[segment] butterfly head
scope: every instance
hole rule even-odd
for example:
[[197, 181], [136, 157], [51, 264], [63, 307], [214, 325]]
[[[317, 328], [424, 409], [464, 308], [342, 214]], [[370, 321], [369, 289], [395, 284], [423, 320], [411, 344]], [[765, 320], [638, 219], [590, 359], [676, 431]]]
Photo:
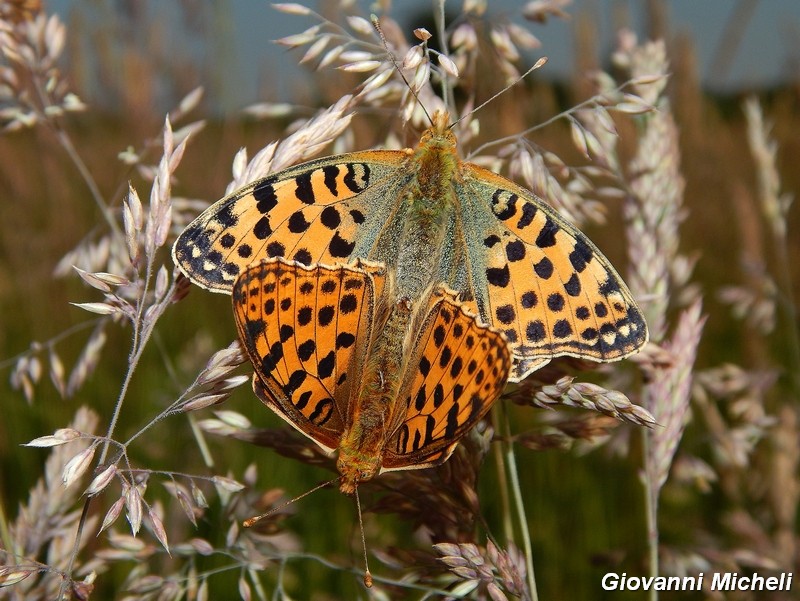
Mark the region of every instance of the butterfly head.
[[456, 140], [454, 133], [452, 132], [449, 113], [445, 111], [435, 111], [431, 119], [432, 125], [422, 135], [418, 146], [423, 147], [438, 146], [455, 148]]
[[382, 459], [379, 454], [368, 455], [355, 451], [347, 452], [345, 448], [340, 448], [339, 455], [337, 462], [337, 468], [341, 475], [340, 484], [340, 491], [347, 495], [353, 495], [357, 487], [360, 483], [371, 479], [380, 472]]

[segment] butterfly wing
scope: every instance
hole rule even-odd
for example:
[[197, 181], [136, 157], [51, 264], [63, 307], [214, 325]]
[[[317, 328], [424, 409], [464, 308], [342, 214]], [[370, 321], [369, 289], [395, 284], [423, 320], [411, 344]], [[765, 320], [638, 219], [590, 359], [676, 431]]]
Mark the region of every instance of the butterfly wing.
[[369, 259], [378, 256], [396, 256], [395, 243], [400, 234], [391, 229], [402, 227], [402, 217], [394, 214], [403, 208], [396, 201], [414, 173], [402, 168], [409, 156], [405, 151], [367, 151], [318, 159], [285, 170], [260, 180], [222, 199], [205, 210], [179, 235], [173, 247], [173, 259], [187, 277], [199, 286], [216, 292], [229, 293], [237, 276], [254, 261], [272, 257], [286, 257], [306, 265], [314, 263], [345, 263], [351, 258]]
[[440, 287], [436, 292], [432, 303], [414, 343], [414, 351], [406, 375], [412, 385], [400, 389], [410, 391], [403, 405], [407, 409], [398, 430], [391, 438], [384, 453], [383, 470], [421, 468], [439, 464], [448, 458], [460, 438], [482, 419], [500, 395], [506, 383], [511, 367], [511, 356], [503, 335], [497, 330], [479, 323], [476, 316], [468, 311], [464, 304], [457, 301], [454, 294]]
[[386, 274], [382, 266], [363, 262], [355, 266], [330, 267], [323, 265], [308, 267], [293, 261], [276, 258], [251, 265], [237, 279], [233, 288], [234, 315], [240, 340], [255, 370], [253, 388], [259, 398], [280, 416], [327, 451], [336, 450], [344, 427], [349, 387], [357, 384], [365, 351], [372, 334], [376, 299], [382, 294]]
[[461, 273], [458, 278], [468, 280], [482, 319], [504, 331], [516, 360], [510, 381], [518, 381], [553, 357], [567, 355], [598, 361], [610, 361], [624, 358], [634, 353], [646, 343], [648, 336], [646, 324], [629, 290], [608, 260], [584, 234], [530, 192], [502, 177], [472, 164], [463, 164], [463, 183], [456, 182], [456, 196], [461, 204], [460, 211], [464, 266], [449, 265], [450, 270]]
[[[647, 340], [647, 327], [628, 289], [604, 255], [580, 232], [530, 192], [489, 171], [467, 163], [460, 163], [458, 176], [452, 180], [453, 196], [459, 205], [454, 218], [443, 224], [446, 246], [438, 273], [424, 275], [428, 281], [443, 281], [475, 299], [481, 318], [504, 331], [516, 361], [511, 378], [515, 382], [556, 356], [568, 355], [602, 361], [621, 359], [637, 351]], [[179, 235], [173, 248], [174, 261], [194, 283], [214, 291], [229, 293], [237, 276], [256, 258], [283, 256], [307, 265], [316, 262], [340, 263], [356, 257], [396, 264], [411, 203], [406, 202], [422, 168], [407, 151], [370, 151], [320, 159], [282, 171], [257, 182], [209, 207]], [[437, 165], [431, 158], [435, 144], [421, 143], [423, 164]]]

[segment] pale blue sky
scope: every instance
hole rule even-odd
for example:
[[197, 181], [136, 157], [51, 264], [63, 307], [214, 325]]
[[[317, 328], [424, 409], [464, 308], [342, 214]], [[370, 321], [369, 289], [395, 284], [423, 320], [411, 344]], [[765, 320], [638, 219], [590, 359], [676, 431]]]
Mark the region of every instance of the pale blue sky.
[[[800, 0], [670, 0], [664, 2], [673, 34], [685, 32], [693, 41], [698, 55], [701, 80], [706, 86], [718, 91], [737, 91], [767, 86], [792, 78], [796, 80], [800, 72]], [[274, 10], [263, 0], [185, 0], [170, 6], [192, 7], [221, 18], [211, 18], [217, 35], [177, 40], [182, 48], [193, 47], [198, 54], [219, 63], [220, 88], [230, 92], [211, 101], [229, 111], [260, 100], [286, 100], [301, 73], [308, 72], [296, 64], [299, 53], [290, 54], [270, 40], [301, 31], [315, 22], [310, 18], [284, 15]], [[518, 14], [523, 1], [495, 0], [489, 3], [490, 11], [527, 26], [544, 43], [539, 52], [529, 57], [529, 64], [542, 55], [548, 56], [549, 62], [537, 77], [557, 78], [569, 73], [574, 63], [574, 21], [551, 20], [545, 25], [527, 23]], [[576, 0], [567, 9], [571, 14], [586, 13], [596, 23], [604, 56], [613, 47], [615, 23], [612, 15], [628, 12], [631, 26], [642, 35], [645, 30], [644, 0]], [[49, 5], [66, 19], [72, 10], [94, 16], [100, 24], [118, 17], [117, 7], [128, 6], [160, 20], [169, 20], [170, 4], [143, 0], [51, 0]], [[741, 40], [730, 59], [730, 70], [723, 76], [713, 73], [713, 59], [735, 10], [750, 7]], [[410, 16], [431, 8], [431, 0], [395, 0], [393, 14], [410, 31], [414, 26]], [[184, 39], [187, 33], [186, 23], [182, 19], [176, 29]], [[316, 8], [317, 0], [305, 0], [300, 3]], [[460, 6], [460, 0], [449, 0], [455, 10]], [[262, 96], [266, 88], [270, 97]]]

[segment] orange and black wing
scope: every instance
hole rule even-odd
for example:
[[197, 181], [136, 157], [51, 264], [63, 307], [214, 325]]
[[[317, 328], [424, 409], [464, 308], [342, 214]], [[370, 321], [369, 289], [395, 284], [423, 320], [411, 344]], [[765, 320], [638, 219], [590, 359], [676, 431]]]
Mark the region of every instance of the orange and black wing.
[[363, 262], [357, 266], [306, 266], [296, 262], [275, 258], [251, 265], [239, 276], [233, 288], [233, 308], [240, 340], [254, 368], [254, 390], [264, 403], [296, 428], [328, 451], [336, 450], [345, 424], [345, 410], [350, 386], [357, 386], [364, 354], [371, 337], [376, 300], [382, 292], [385, 276], [383, 266]]
[[448, 458], [460, 438], [484, 417], [505, 387], [512, 364], [511, 355], [504, 337], [500, 331], [485, 325], [449, 292], [440, 287], [432, 298], [431, 306], [414, 343], [406, 376], [411, 383], [408, 396], [405, 400], [406, 413], [397, 431], [391, 438], [384, 455], [383, 470], [419, 468], [439, 464]]

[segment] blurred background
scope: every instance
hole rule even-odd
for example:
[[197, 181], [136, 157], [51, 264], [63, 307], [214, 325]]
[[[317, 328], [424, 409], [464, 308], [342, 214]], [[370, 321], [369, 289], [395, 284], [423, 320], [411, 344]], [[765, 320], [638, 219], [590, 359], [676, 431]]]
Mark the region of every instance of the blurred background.
[[[110, 109], [132, 108], [122, 103], [141, 101], [149, 108], [169, 109], [180, 84], [192, 86], [191, 79], [206, 85], [209, 108], [227, 115], [257, 101], [297, 101], [308, 88], [310, 72], [297, 65], [298, 56], [271, 42], [297, 27], [296, 17], [271, 10], [268, 3], [233, 0], [214, 2], [183, 0], [169, 3], [147, 2], [91, 2], [84, 0], [56, 0], [48, 4], [51, 10], [72, 23], [69, 56], [75, 63], [81, 89], [91, 94], [92, 100]], [[540, 80], [564, 82], [583, 73], [585, 56], [590, 50], [602, 61], [613, 50], [617, 31], [624, 26], [643, 36], [669, 32], [675, 42], [691, 52], [697, 78], [708, 92], [727, 94], [784, 86], [797, 77], [800, 61], [796, 42], [800, 25], [800, 5], [788, 0], [711, 3], [680, 0], [664, 3], [630, 0], [575, 0], [567, 10], [575, 18], [530, 25], [531, 32], [542, 42], [541, 51], [525, 53], [528, 64], [543, 54], [549, 58], [547, 67], [536, 75]], [[430, 1], [414, 0], [392, 3], [392, 15], [408, 32], [415, 23], [431, 22]], [[488, 3], [488, 19], [518, 19], [523, 2], [500, 0]], [[125, 84], [141, 68], [148, 68], [148, 77], [135, 95]], [[368, 8], [368, 2], [352, 3]], [[584, 27], [583, 39], [577, 39]]]
[[[777, 241], [759, 202], [765, 180], [754, 158], [742, 107], [746, 97], [760, 101], [776, 151], [774, 169], [784, 199], [792, 198], [800, 185], [800, 3], [790, 0], [712, 2], [581, 0], [561, 4], [566, 17], [531, 23], [521, 17], [522, 2], [489, 2], [483, 21], [519, 23], [542, 43], [521, 55], [520, 72], [544, 55], [550, 61], [525, 82], [526, 109], [507, 117], [501, 133], [510, 134], [548, 119], [590, 95], [587, 72], [609, 68], [620, 28], [631, 28], [640, 40], [664, 39], [670, 66], [669, 99], [680, 137], [680, 169], [685, 182], [679, 250], [696, 263], [692, 280], [708, 317], [696, 362], [695, 401], [679, 456], [688, 476], [664, 492], [661, 508], [662, 537], [676, 566], [702, 568], [715, 553], [738, 560], [746, 552], [797, 567], [795, 514], [790, 507], [777, 510], [782, 489], [790, 500], [798, 494], [797, 457], [791, 453], [780, 479], [770, 467], [781, 443], [796, 450], [797, 384], [795, 298], [800, 269], [796, 206], [785, 212], [785, 237]], [[253, 154], [282, 133], [289, 119], [257, 120], [241, 111], [256, 102], [292, 103], [296, 116], [309, 116], [347, 92], [360, 80], [348, 76], [319, 74], [297, 62], [303, 53], [271, 42], [314, 25], [313, 19], [276, 12], [265, 1], [52, 0], [43, 6], [68, 26], [59, 72], [88, 109], [62, 118], [74, 146], [104, 196], [119, 207], [129, 181], [148, 189], [119, 155], [134, 147], [159, 155], [156, 139], [168, 111], [198, 85], [206, 91], [193, 117], [208, 119], [183, 159], [172, 191], [195, 209], [224, 195], [234, 157], [241, 146]], [[44, 372], [30, 399], [8, 382], [21, 356], [35, 356], [53, 341], [68, 373], [79, 360], [92, 330], [85, 313], [67, 303], [97, 300], [77, 277], [61, 277], [65, 255], [104, 226], [74, 161], [46, 127], [5, 132], [0, 138], [0, 389], [0, 501], [6, 520], [12, 520], [42, 473], [47, 451], [19, 446], [69, 423], [80, 404], [99, 412], [102, 433], [118, 393], [129, 353], [130, 333], [124, 326], [106, 329], [107, 341], [85, 387], [65, 400]], [[630, 435], [623, 448], [607, 445], [519, 453], [541, 598], [602, 598], [598, 580], [609, 569], [645, 575], [647, 546], [638, 438]], [[134, 379], [120, 427], [130, 436], [184, 389], [210, 354], [235, 339], [228, 298], [194, 290], [163, 319]], [[295, 505], [289, 523], [298, 545], [312, 554], [359, 566], [357, 523], [352, 502], [335, 491], [321, 491]], [[330, 473], [241, 442], [211, 437], [218, 462], [212, 472], [239, 478], [253, 460], [259, 465], [259, 486], [300, 494]], [[176, 417], [155, 426], [138, 458], [147, 466], [168, 465], [177, 452], [187, 461], [186, 471], [205, 470], [189, 427]], [[351, 599], [358, 589], [355, 576], [307, 560], [289, 581], [296, 598]], [[623, 220], [620, 205], [609, 205], [606, 225], [587, 224], [586, 231], [624, 275], [630, 265], [619, 229]], [[418, 26], [435, 32], [429, 2], [394, 2], [390, 13], [407, 35]], [[413, 528], [390, 515], [371, 520], [368, 533], [388, 548], [414, 541]], [[537, 142], [561, 157], [576, 158], [568, 127], [557, 124], [537, 134]], [[280, 425], [244, 388], [226, 404], [259, 425]], [[226, 534], [211, 517], [200, 522], [197, 534], [222, 546]], [[335, 20], [333, 2], [302, 3]], [[490, 494], [482, 497], [483, 516], [492, 516], [499, 501]], [[523, 414], [514, 429], [536, 426], [536, 419]], [[663, 599], [704, 599], [705, 594], [670, 594]], [[20, 10], [40, 10], [37, 1], [17, 0]], [[120, 563], [112, 581], [121, 583], [130, 567]], [[491, 491], [497, 477], [490, 472], [480, 486]], [[781, 439], [773, 428], [778, 422], [791, 423]], [[173, 515], [177, 529], [188, 528], [182, 515]], [[354, 2], [361, 15], [377, 8]], [[235, 573], [219, 589], [235, 586]], [[747, 484], [753, 470], [763, 475]]]

